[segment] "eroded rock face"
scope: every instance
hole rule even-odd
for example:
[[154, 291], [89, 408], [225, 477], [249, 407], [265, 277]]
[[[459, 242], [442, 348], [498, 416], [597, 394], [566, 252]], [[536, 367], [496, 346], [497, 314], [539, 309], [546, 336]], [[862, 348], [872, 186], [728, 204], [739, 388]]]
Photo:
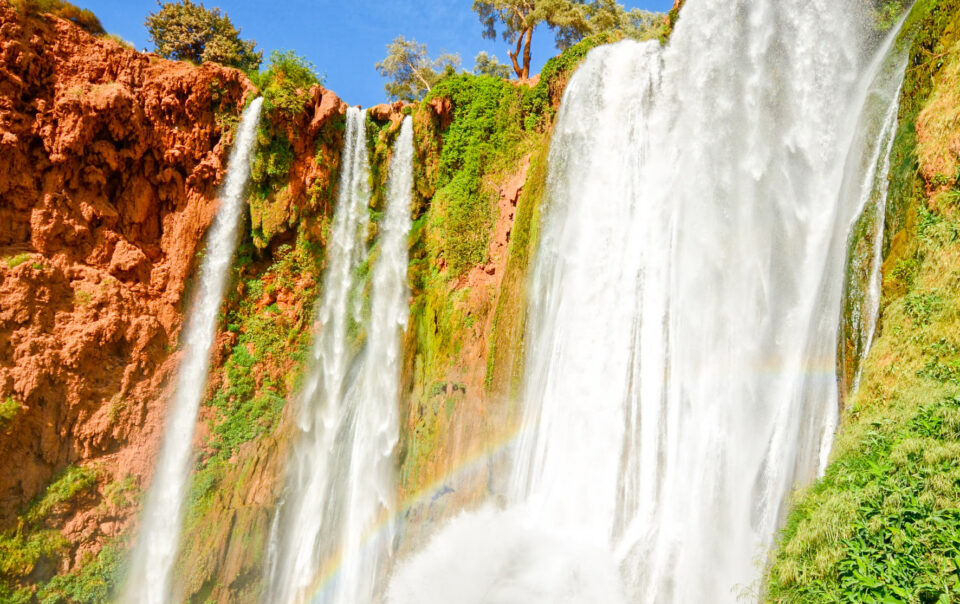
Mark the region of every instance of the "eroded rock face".
[[69, 464], [103, 458], [103, 481], [146, 474], [160, 434], [165, 397], [161, 396], [176, 361], [172, 355], [182, 322], [183, 297], [205, 231], [216, 211], [216, 190], [224, 175], [229, 132], [254, 88], [240, 72], [209, 64], [198, 67], [141, 54], [108, 40], [93, 37], [68, 22], [50, 17], [25, 19], [0, 2], [0, 295], [0, 400], [15, 399], [20, 409], [0, 434], [0, 526], [9, 525], [19, 507], [39, 493], [54, 473]]

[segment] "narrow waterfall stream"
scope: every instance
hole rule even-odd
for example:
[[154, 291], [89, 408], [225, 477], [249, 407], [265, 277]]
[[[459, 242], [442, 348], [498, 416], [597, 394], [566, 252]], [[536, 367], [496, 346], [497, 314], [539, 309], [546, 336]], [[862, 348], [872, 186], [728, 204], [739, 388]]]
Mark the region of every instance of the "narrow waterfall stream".
[[568, 84], [553, 136], [543, 226], [530, 294], [523, 418], [505, 510], [489, 508], [455, 518], [426, 548], [396, 569], [387, 594], [390, 604], [721, 602], [757, 599], [757, 582], [791, 490], [824, 468], [838, 417], [837, 350], [848, 237], [875, 185], [878, 159], [887, 152], [901, 74], [883, 70], [895, 33], [870, 55], [865, 54], [865, 29], [851, 4], [824, 0], [689, 0], [668, 47], [627, 41], [593, 50]]
[[[335, 215], [313, 368], [307, 379], [285, 497], [279, 508], [270, 546], [269, 583], [264, 602], [279, 603], [308, 601], [318, 589], [318, 601], [345, 604], [372, 601], [392, 545], [390, 522], [396, 489], [394, 450], [398, 439], [398, 405], [400, 370], [400, 340], [407, 323], [409, 299], [407, 288], [408, 237], [411, 226], [413, 135], [411, 118], [405, 118], [393, 151], [389, 174], [387, 208], [373, 252], [369, 318], [363, 320], [359, 291], [363, 286], [357, 269], [364, 260], [370, 196], [364, 112], [353, 108], [349, 109], [340, 196]], [[352, 350], [348, 328], [351, 320], [367, 334], [362, 350]]]
[[190, 305], [181, 341], [184, 354], [179, 370], [175, 395], [169, 407], [162, 445], [145, 504], [139, 536], [133, 552], [123, 600], [132, 604], [163, 604], [172, 601], [171, 573], [178, 549], [188, 480], [193, 439], [199, 406], [206, 386], [211, 350], [216, 332], [217, 320], [236, 248], [245, 201], [244, 192], [250, 172], [250, 158], [254, 146], [262, 102], [259, 97], [244, 111], [230, 156], [228, 170], [221, 194], [221, 205], [206, 238], [206, 246], [197, 281], [197, 291]]

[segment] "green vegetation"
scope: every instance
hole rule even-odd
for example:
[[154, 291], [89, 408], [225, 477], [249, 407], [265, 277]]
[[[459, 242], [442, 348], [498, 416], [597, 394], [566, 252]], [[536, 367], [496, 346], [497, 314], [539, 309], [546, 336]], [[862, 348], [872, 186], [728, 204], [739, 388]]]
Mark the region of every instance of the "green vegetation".
[[23, 264], [27, 262], [32, 258], [32, 254], [28, 253], [21, 253], [16, 255], [5, 258], [4, 261], [8, 268], [12, 269]]
[[[207, 404], [217, 411], [212, 425], [213, 435], [208, 444], [214, 454], [205, 461], [206, 465], [230, 459], [241, 445], [274, 430], [288, 394], [292, 392], [297, 378], [287, 371], [291, 362], [297, 366], [304, 361], [311, 334], [311, 304], [303, 304], [298, 308], [281, 309], [275, 301], [279, 293], [297, 291], [305, 301], [314, 299], [322, 268], [322, 250], [302, 236], [294, 249], [291, 245], [279, 245], [273, 255], [273, 262], [263, 272], [243, 280], [245, 265], [239, 266], [242, 296], [233, 302], [226, 316], [227, 331], [236, 335], [236, 341], [222, 368], [221, 385]], [[307, 291], [298, 291], [298, 284], [306, 281], [314, 285]]]
[[398, 35], [387, 47], [387, 55], [384, 60], [376, 64], [376, 68], [380, 75], [388, 79], [385, 89], [391, 99], [411, 102], [422, 99], [440, 80], [456, 73], [461, 62], [460, 55], [445, 53], [434, 59], [429, 58], [426, 45], [420, 44], [413, 39], [408, 40]]
[[442, 135], [441, 149], [435, 169], [434, 191], [429, 223], [431, 256], [444, 258], [454, 274], [459, 274], [471, 266], [485, 262], [490, 231], [494, 220], [492, 191], [484, 187], [483, 177], [517, 159], [520, 140], [523, 134], [522, 91], [498, 78], [461, 74], [442, 81], [426, 100], [444, 98], [452, 104], [452, 121]]
[[19, 413], [20, 409], [20, 404], [13, 397], [5, 397], [0, 404], [0, 431], [8, 429], [12, 424], [14, 420]]
[[239, 39], [239, 30], [234, 27], [230, 19], [217, 8], [207, 10], [202, 3], [196, 4], [191, 0], [158, 2], [160, 9], [147, 17], [145, 25], [159, 55], [166, 58], [189, 61], [198, 64], [209, 61], [249, 71], [256, 70], [262, 62], [262, 52], [255, 52], [256, 41]]
[[799, 504], [782, 535], [786, 544], [771, 572], [770, 602], [954, 602], [960, 595], [960, 469], [955, 465], [960, 451], [960, 396], [930, 389], [922, 399], [901, 399], [878, 414], [876, 409], [855, 408], [855, 413], [864, 413], [857, 419], [855, 447], [848, 436], [826, 475]]
[[884, 32], [888, 31], [897, 24], [902, 16], [905, 9], [909, 4], [908, 0], [873, 0], [871, 9], [874, 26], [877, 31]]
[[475, 66], [473, 70], [473, 75], [482, 75], [506, 79], [511, 78], [511, 70], [509, 66], [500, 63], [497, 57], [489, 54], [485, 51], [481, 51], [475, 58]]
[[314, 180], [312, 189], [306, 192], [307, 200], [293, 199], [288, 186], [295, 156], [295, 143], [303, 147], [312, 87], [323, 82], [312, 63], [290, 51], [272, 53], [268, 69], [252, 77], [264, 97], [264, 113], [257, 132], [257, 147], [252, 161], [250, 206], [254, 245], [260, 249], [266, 248], [274, 236], [295, 225], [301, 217], [299, 211], [319, 211], [322, 200], [332, 196], [339, 156], [344, 120], [335, 116], [317, 135], [314, 140], [318, 178]]
[[16, 584], [34, 574], [42, 567], [40, 573], [52, 576], [60, 558], [68, 552], [70, 544], [59, 531], [49, 527], [49, 519], [63, 506], [69, 504], [82, 494], [92, 492], [95, 488], [98, 478], [98, 472], [95, 468], [71, 466], [58, 475], [44, 492], [21, 513], [16, 527], [0, 534], [0, 596], [5, 589], [12, 602], [21, 597], [26, 597], [29, 592]]
[[[322, 249], [301, 235], [295, 247], [280, 244], [274, 252], [272, 262], [258, 267], [251, 259], [254, 251], [249, 240], [240, 251], [237, 272], [239, 283], [229, 302], [225, 319], [226, 331], [236, 339], [216, 378], [217, 388], [207, 404], [211, 411], [211, 436], [207, 443], [208, 451], [199, 464], [192, 488], [191, 518], [196, 518], [205, 512], [241, 446], [275, 430], [288, 396], [295, 391], [311, 337], [311, 304], [305, 302], [314, 300], [319, 286], [323, 258]], [[282, 292], [295, 292], [300, 303], [295, 308], [274, 303]]]
[[526, 183], [518, 203], [509, 250], [509, 259], [490, 336], [484, 385], [488, 393], [513, 401], [520, 400], [520, 387], [523, 374], [523, 336], [525, 329], [527, 298], [526, 290], [530, 266], [538, 240], [542, 202], [545, 198], [548, 169], [549, 145], [546, 136], [532, 160]]
[[311, 238], [323, 229], [314, 228], [323, 217], [306, 220], [296, 229], [280, 234], [283, 240], [297, 233], [295, 244], [275, 242], [263, 250], [258, 250], [249, 237], [241, 244], [235, 268], [235, 285], [224, 305], [223, 337], [230, 337], [229, 351], [220, 365], [211, 373], [211, 395], [205, 404], [204, 416], [208, 418], [209, 435], [192, 480], [180, 564], [188, 601], [204, 601], [222, 580], [222, 555], [238, 557], [231, 564], [243, 566], [242, 577], [223, 588], [240, 601], [256, 601], [256, 583], [269, 529], [270, 515], [269, 502], [250, 503], [253, 482], [278, 478], [263, 466], [283, 454], [280, 420], [288, 400], [297, 391], [313, 334], [313, 305], [319, 293], [325, 250]]
[[40, 499], [34, 503], [23, 517], [28, 524], [36, 524], [42, 522], [60, 504], [70, 501], [82, 492], [88, 491], [97, 484], [98, 472], [94, 468], [77, 466], [71, 466], [64, 471], [53, 483], [49, 485]]
[[11, 3], [21, 14], [34, 15], [48, 13], [67, 20], [71, 21], [89, 33], [102, 36], [105, 32], [99, 20], [91, 10], [81, 9], [69, 2], [62, 0], [15, 0]]
[[536, 28], [543, 24], [554, 30], [558, 47], [565, 50], [586, 37], [603, 33], [614, 33], [639, 39], [652, 39], [661, 35], [664, 25], [663, 16], [637, 9], [627, 11], [617, 0], [594, 0], [590, 2], [578, 0], [474, 0], [473, 7], [484, 27], [483, 37], [496, 40], [499, 24], [503, 40], [515, 47], [508, 51], [516, 77], [526, 80], [530, 75], [532, 37]]
[[111, 600], [121, 575], [124, 551], [117, 542], [109, 542], [95, 555], [89, 555], [79, 564], [77, 569], [72, 572], [54, 577], [45, 585], [38, 590], [36, 596], [39, 604], [101, 604]]
[[252, 76], [264, 99], [264, 109], [270, 114], [278, 113], [282, 117], [293, 118], [303, 113], [310, 98], [309, 91], [311, 87], [322, 83], [323, 79], [318, 74], [314, 65], [307, 59], [298, 55], [293, 51], [274, 51], [271, 55], [268, 70]]
[[960, 340], [960, 216], [956, 203], [956, 179], [950, 176], [953, 158], [943, 156], [937, 146], [958, 132], [957, 123], [947, 118], [954, 109], [955, 79], [960, 67], [960, 1], [919, 0], [909, 17], [901, 44], [910, 44], [910, 62], [900, 108], [900, 125], [894, 142], [885, 252], [881, 333], [864, 364], [860, 388], [851, 400], [825, 477], [797, 496], [768, 573], [766, 599], [771, 602], [901, 602], [942, 603], [960, 600], [960, 473], [955, 462], [960, 454]]

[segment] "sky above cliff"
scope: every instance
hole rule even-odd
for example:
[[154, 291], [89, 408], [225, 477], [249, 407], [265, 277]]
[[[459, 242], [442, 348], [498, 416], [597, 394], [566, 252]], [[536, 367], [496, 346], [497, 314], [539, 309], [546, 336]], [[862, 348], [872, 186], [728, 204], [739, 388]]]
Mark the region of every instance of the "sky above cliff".
[[[481, 38], [481, 26], [469, 0], [351, 0], [347, 2], [324, 0], [205, 0], [206, 7], [220, 6], [241, 30], [242, 37], [255, 39], [267, 58], [271, 50], [294, 50], [310, 59], [326, 79], [326, 85], [350, 103], [368, 106], [385, 101], [384, 82], [373, 66], [385, 56], [385, 47], [395, 36], [401, 34], [427, 44], [432, 57], [444, 51], [460, 53], [465, 68], [472, 69], [474, 57], [483, 50], [497, 55], [501, 62], [508, 63], [507, 46], [502, 40], [491, 41]], [[144, 23], [146, 16], [157, 8], [156, 0], [73, 0], [75, 4], [95, 11], [107, 31], [130, 41], [139, 49], [152, 49]], [[546, 60], [557, 53], [551, 32], [543, 26], [534, 36], [533, 71], [538, 72]], [[623, 4], [627, 7], [666, 12], [672, 5], [672, 0], [626, 0]]]

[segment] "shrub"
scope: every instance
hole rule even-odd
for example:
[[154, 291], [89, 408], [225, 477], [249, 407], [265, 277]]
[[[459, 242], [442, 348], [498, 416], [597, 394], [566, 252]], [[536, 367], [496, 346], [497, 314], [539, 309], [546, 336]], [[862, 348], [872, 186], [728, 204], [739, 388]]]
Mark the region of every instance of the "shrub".
[[309, 99], [309, 91], [312, 86], [322, 83], [323, 79], [317, 74], [315, 66], [307, 59], [298, 55], [293, 51], [274, 51], [271, 55], [268, 70], [252, 77], [261, 90], [264, 100], [264, 108], [269, 112], [276, 111], [288, 117], [295, 117], [304, 111], [306, 103]]
[[6, 397], [0, 404], [0, 430], [4, 430], [10, 426], [20, 410], [20, 405], [16, 400], [11, 397]]
[[70, 21], [90, 33], [96, 35], [106, 34], [99, 20], [92, 11], [80, 8], [63, 0], [15, 0], [14, 7], [22, 14], [32, 15], [48, 13]]
[[255, 52], [256, 41], [239, 39], [239, 30], [235, 28], [230, 19], [218, 8], [207, 10], [202, 3], [196, 4], [191, 0], [175, 2], [160, 3], [160, 10], [149, 15], [146, 21], [146, 27], [159, 55], [171, 59], [190, 61], [197, 64], [209, 61], [245, 70], [257, 70], [262, 60], [262, 52]]
[[122, 553], [115, 543], [108, 543], [96, 556], [88, 556], [79, 566], [78, 570], [65, 575], [56, 576], [38, 591], [37, 598], [40, 604], [98, 604], [109, 601], [118, 582], [122, 560]]
[[16, 255], [5, 258], [5, 262], [8, 268], [12, 269], [25, 263], [31, 259], [32, 255], [29, 253], [22, 253]]

